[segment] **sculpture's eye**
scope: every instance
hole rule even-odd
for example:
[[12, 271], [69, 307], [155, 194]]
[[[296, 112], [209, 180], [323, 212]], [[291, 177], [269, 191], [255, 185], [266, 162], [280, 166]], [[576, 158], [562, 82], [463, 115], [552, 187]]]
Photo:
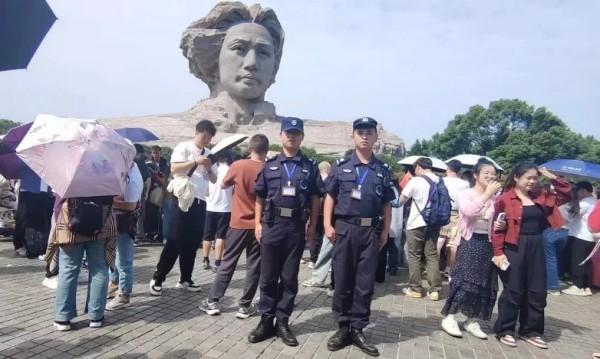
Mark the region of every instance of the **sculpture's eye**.
[[269, 57], [271, 56], [271, 52], [269, 50], [265, 49], [262, 49], [257, 52], [262, 56]]

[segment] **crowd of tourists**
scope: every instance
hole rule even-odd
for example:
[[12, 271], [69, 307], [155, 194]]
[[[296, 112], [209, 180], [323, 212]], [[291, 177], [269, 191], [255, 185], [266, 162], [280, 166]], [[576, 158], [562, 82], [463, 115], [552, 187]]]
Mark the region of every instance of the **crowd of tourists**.
[[[449, 161], [443, 178], [427, 157], [418, 158], [401, 179], [372, 153], [378, 138], [377, 121], [367, 116], [352, 122], [353, 149], [335, 163], [315, 163], [299, 150], [305, 135], [302, 119], [284, 118], [280, 126], [281, 152], [268, 156], [269, 141], [262, 133], [250, 137], [247, 157], [235, 160], [226, 154], [213, 154], [208, 147], [217, 130], [210, 120], [198, 121], [193, 139], [176, 145], [169, 161], [163, 158], [160, 147], [152, 147], [151, 158], [146, 162], [142, 146], [136, 145], [137, 155], [127, 175], [123, 193], [110, 196], [55, 199], [50, 188], [33, 172], [21, 176], [13, 246], [19, 255], [42, 256], [47, 262], [46, 286], [56, 288], [54, 324], [59, 331], [69, 330], [76, 315], [77, 278], [83, 266], [89, 275], [86, 311], [92, 328], [102, 326], [106, 312], [132, 306], [135, 244], [153, 241], [164, 244], [148, 287], [150, 295], [161, 296], [168, 276], [178, 259], [180, 276], [173, 287], [198, 293], [201, 286], [192, 279], [198, 250], [202, 253], [203, 269], [216, 272], [210, 291], [198, 301], [200, 310], [211, 316], [221, 314], [220, 300], [226, 294], [242, 253], [246, 255], [245, 282], [236, 317], [245, 320], [258, 313], [261, 321], [247, 336], [251, 344], [276, 336], [289, 346], [299, 345], [289, 323], [298, 289], [299, 266], [306, 261], [313, 275], [301, 285], [324, 289], [332, 299], [332, 311], [339, 328], [327, 341], [328, 350], [335, 351], [353, 344], [369, 355], [379, 356], [378, 348], [362, 333], [369, 323], [374, 286], [408, 268], [408, 282], [403, 291], [407, 297], [444, 300], [441, 328], [451, 336], [462, 337], [462, 330], [482, 340], [489, 336], [480, 328], [480, 321], [489, 321], [497, 301], [498, 316], [492, 330], [499, 342], [514, 348], [519, 337], [535, 347], [548, 348], [544, 335], [544, 312], [547, 296], [561, 294], [560, 280], [571, 284], [561, 292], [568, 295], [591, 296], [595, 271], [592, 259], [600, 233], [600, 210], [592, 184], [584, 180], [574, 184], [530, 162], [517, 163], [501, 182], [498, 166], [484, 157], [468, 170], [458, 160]], [[45, 233], [49, 245], [42, 250], [34, 243]], [[455, 316], [460, 313], [468, 318], [461, 328]], [[448, 293], [441, 293], [445, 275], [450, 283]], [[97, 228], [85, 225], [95, 212]], [[208, 259], [214, 245], [214, 263]], [[503, 289], [498, 298], [498, 277]], [[309, 256], [302, 259], [308, 245]], [[429, 285], [423, 287], [422, 275]]]

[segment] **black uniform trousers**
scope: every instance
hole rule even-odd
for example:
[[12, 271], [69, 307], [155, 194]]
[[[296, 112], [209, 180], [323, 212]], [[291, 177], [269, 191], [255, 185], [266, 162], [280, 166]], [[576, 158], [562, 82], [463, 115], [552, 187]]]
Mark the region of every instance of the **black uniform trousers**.
[[499, 271], [499, 275], [503, 285], [503, 290], [498, 301], [498, 317], [494, 325], [494, 332], [498, 335], [514, 335], [517, 321], [519, 321], [519, 335], [526, 337], [542, 336], [544, 332], [544, 309], [546, 305], [547, 292], [546, 287], [546, 261], [542, 234], [531, 235], [520, 234], [517, 245], [511, 244], [505, 244], [504, 252], [510, 265], [507, 271]]
[[295, 298], [298, 291], [298, 276], [300, 263], [306, 242], [305, 235], [305, 223], [299, 220], [280, 217], [276, 217], [272, 224], [262, 223], [262, 237], [260, 247], [261, 260], [260, 281], [260, 296], [259, 309], [262, 315], [271, 318], [275, 317], [279, 320], [289, 318], [293, 310]]
[[161, 283], [165, 280], [166, 276], [172, 269], [178, 257], [180, 266], [181, 281], [191, 281], [197, 251], [203, 238], [206, 208], [206, 202], [196, 198], [187, 212], [183, 212], [179, 207], [178, 202], [173, 207], [170, 220], [170, 229], [167, 242], [162, 250], [156, 271], [153, 276], [154, 280]]
[[333, 274], [335, 278], [335, 284], [332, 308], [335, 319], [338, 323], [347, 323], [358, 329], [363, 329], [369, 324], [370, 310], [379, 255], [379, 245], [381, 234], [371, 227], [361, 227], [344, 222], [338, 219], [335, 224], [335, 241], [333, 253]]

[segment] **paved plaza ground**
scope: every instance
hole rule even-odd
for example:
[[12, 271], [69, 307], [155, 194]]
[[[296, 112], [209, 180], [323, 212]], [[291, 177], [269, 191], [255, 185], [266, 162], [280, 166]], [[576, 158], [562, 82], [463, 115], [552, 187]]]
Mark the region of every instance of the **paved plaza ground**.
[[[331, 300], [323, 289], [300, 287], [290, 325], [300, 341], [299, 347], [289, 348], [276, 339], [252, 345], [247, 342], [247, 335], [257, 325], [259, 317], [239, 321], [234, 316], [244, 280], [245, 260], [241, 261], [230, 287], [221, 303], [223, 315], [211, 317], [201, 312], [197, 306], [209, 289], [215, 274], [201, 268], [201, 263], [197, 262], [194, 280], [203, 286], [201, 294], [174, 289], [178, 276], [178, 267], [166, 280], [162, 297], [150, 297], [147, 287], [161, 249], [157, 246], [137, 247], [135, 253], [135, 285], [131, 308], [106, 313], [105, 325], [99, 329], [89, 329], [87, 317], [83, 315], [85, 296], [85, 278], [81, 275], [78, 296], [79, 317], [74, 320], [73, 331], [57, 332], [53, 326], [54, 291], [41, 286], [44, 275], [44, 262], [16, 257], [9, 241], [0, 241], [0, 358], [210, 358], [234, 359], [271, 358], [365, 358], [364, 354], [353, 346], [332, 354], [326, 348], [326, 343], [337, 327], [331, 315]], [[379, 349], [383, 358], [589, 358], [593, 351], [600, 351], [600, 293], [591, 297], [549, 296], [546, 317], [546, 338], [550, 343], [550, 350], [540, 350], [520, 340], [516, 349], [503, 346], [493, 338], [483, 341], [466, 334], [462, 339], [452, 338], [440, 330], [442, 301], [404, 297], [401, 291], [407, 280], [407, 272], [389, 278], [385, 284], [376, 284], [370, 327], [365, 331]], [[306, 265], [301, 265], [300, 281], [307, 279], [311, 273]], [[482, 323], [482, 330], [491, 333], [491, 323]]]

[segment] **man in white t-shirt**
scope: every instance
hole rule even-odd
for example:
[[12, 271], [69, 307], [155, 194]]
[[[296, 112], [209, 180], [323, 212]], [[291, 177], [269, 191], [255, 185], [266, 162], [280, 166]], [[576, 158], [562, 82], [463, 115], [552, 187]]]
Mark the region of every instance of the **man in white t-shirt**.
[[138, 208], [141, 199], [144, 186], [145, 185], [140, 172], [135, 161], [127, 174], [124, 192], [122, 197], [115, 198], [113, 201], [113, 207], [117, 221], [117, 239], [116, 250], [115, 269], [110, 271], [109, 275], [110, 279], [109, 284], [108, 298], [113, 299], [106, 306], [106, 310], [114, 310], [130, 306], [130, 298], [133, 288], [133, 271], [135, 226], [129, 226], [129, 224], [134, 224], [138, 221], [133, 222], [131, 217]]
[[422, 177], [427, 176], [435, 183], [439, 182], [439, 177], [432, 173], [432, 160], [426, 157], [421, 157], [414, 164], [415, 177], [411, 179], [402, 191], [400, 198], [400, 205], [412, 198], [412, 204], [406, 226], [406, 242], [409, 271], [409, 287], [403, 289], [404, 294], [417, 298], [422, 298], [421, 273], [421, 260], [424, 255], [426, 262], [427, 277], [430, 287], [428, 293], [429, 298], [435, 301], [439, 300], [439, 295], [442, 285], [441, 275], [439, 269], [439, 259], [437, 249], [437, 242], [441, 228], [431, 228], [427, 226], [421, 212], [425, 209], [429, 199], [430, 184]]
[[227, 173], [232, 160], [230, 154], [220, 156], [217, 174], [217, 181], [215, 184], [209, 183], [209, 194], [207, 200], [207, 208], [204, 232], [204, 236], [202, 252], [203, 256], [203, 268], [207, 270], [211, 268], [209, 260], [209, 256], [213, 241], [215, 241], [215, 262], [212, 270], [216, 273], [220, 265], [223, 254], [225, 237], [228, 229], [231, 216], [231, 204], [233, 187], [222, 189], [221, 184]]
[[161, 253], [156, 271], [149, 285], [149, 291], [151, 295], [158, 296], [162, 295], [162, 284], [179, 257], [181, 277], [175, 288], [184, 288], [193, 292], [200, 291], [200, 286], [192, 282], [192, 274], [197, 251], [204, 235], [204, 226], [206, 210], [206, 201], [209, 183], [217, 183], [217, 165], [211, 163], [209, 156], [211, 152], [206, 147], [216, 133], [216, 128], [210, 120], [202, 120], [196, 124], [194, 141], [183, 142], [177, 145], [173, 151], [171, 158], [171, 171], [174, 176], [189, 176], [193, 186], [195, 199], [186, 213], [182, 211], [178, 204], [174, 206], [171, 214], [168, 239]]
[[440, 229], [440, 236], [437, 245], [438, 254], [440, 258], [440, 271], [444, 272], [447, 264], [446, 259], [446, 251], [444, 250], [444, 246], [457, 226], [459, 217], [457, 198], [457, 194], [461, 191], [469, 188], [469, 183], [461, 178], [459, 173], [463, 164], [459, 161], [454, 159], [447, 162], [446, 177], [444, 177], [444, 183], [448, 190], [451, 202], [451, 216], [450, 223]]
[[590, 288], [592, 284], [592, 262], [588, 261], [582, 265], [578, 265], [587, 258], [594, 248], [595, 242], [588, 227], [588, 221], [589, 215], [595, 206], [597, 202], [593, 195], [593, 185], [585, 180], [577, 183], [575, 188], [579, 202], [579, 213], [573, 214], [569, 223], [570, 235], [574, 237], [571, 249], [570, 271], [574, 281], [572, 286], [562, 291], [565, 294], [581, 296], [590, 296], [592, 293]]

